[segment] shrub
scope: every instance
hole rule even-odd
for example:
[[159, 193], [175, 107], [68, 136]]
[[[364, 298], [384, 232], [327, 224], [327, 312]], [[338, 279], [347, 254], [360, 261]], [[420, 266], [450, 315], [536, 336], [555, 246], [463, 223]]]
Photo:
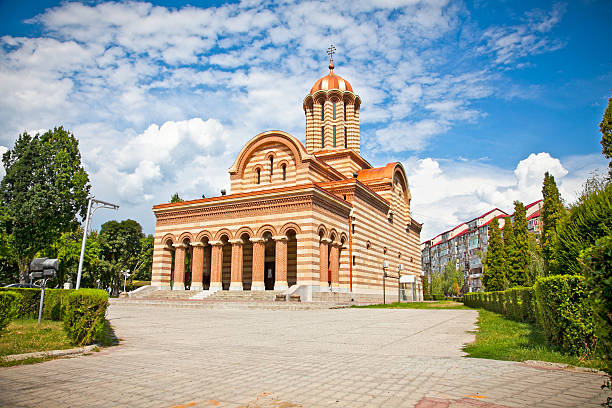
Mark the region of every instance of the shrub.
[[10, 291], [4, 291], [0, 293], [0, 332], [18, 315], [19, 307], [21, 300], [22, 296], [18, 293]]
[[587, 290], [584, 277], [577, 275], [555, 275], [537, 279], [534, 289], [537, 309], [537, 321], [543, 329], [548, 340], [565, 351], [578, 355], [589, 355], [595, 351], [596, 339], [594, 331], [593, 312], [587, 296]]
[[[7, 291], [15, 292], [21, 294], [21, 298], [17, 315], [21, 318], [37, 318], [39, 309], [41, 289], [32, 288], [0, 288], [0, 293]], [[43, 309], [43, 319], [61, 321], [63, 316], [63, 308], [65, 304], [65, 299], [67, 295], [71, 290], [57, 289], [45, 289], [45, 295]]]
[[431, 295], [433, 299], [434, 300], [436, 301], [445, 300], [445, 295], [443, 294], [435, 294]]
[[97, 289], [82, 289], [73, 291], [67, 295], [63, 320], [63, 325], [68, 337], [74, 345], [82, 345], [91, 344], [100, 340], [104, 330], [105, 320], [105, 315], [108, 303], [108, 295], [105, 291]]
[[601, 349], [605, 355], [608, 366], [607, 370], [609, 374], [612, 374], [612, 236], [609, 235], [596, 241], [595, 245], [581, 255], [581, 260], [584, 266], [586, 280], [585, 282], [596, 319], [596, 324], [595, 328], [600, 343]]
[[516, 287], [505, 291], [468, 293], [464, 294], [463, 301], [466, 306], [477, 308], [483, 308], [506, 316], [511, 319], [526, 322], [533, 322], [535, 319], [535, 310], [533, 298], [533, 289], [528, 287]]

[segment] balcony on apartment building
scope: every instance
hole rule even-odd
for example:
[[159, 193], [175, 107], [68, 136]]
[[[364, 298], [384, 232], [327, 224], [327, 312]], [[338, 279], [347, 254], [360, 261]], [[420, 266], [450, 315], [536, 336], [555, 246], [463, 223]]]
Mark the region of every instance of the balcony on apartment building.
[[482, 262], [480, 258], [476, 257], [470, 259], [469, 264], [470, 268], [478, 268], [482, 267]]

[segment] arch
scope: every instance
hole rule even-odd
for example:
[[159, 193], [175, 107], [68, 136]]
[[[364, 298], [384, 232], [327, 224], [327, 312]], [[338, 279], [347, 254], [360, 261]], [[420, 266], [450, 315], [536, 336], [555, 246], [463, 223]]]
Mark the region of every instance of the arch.
[[194, 242], [193, 234], [189, 232], [183, 232], [179, 237], [178, 239], [178, 243], [182, 243], [187, 240], [189, 240], [189, 242]]
[[261, 184], [261, 180], [262, 166], [260, 165], [256, 165], [254, 168], [254, 172], [255, 184]]
[[340, 241], [342, 244], [343, 246], [347, 241], [348, 243], [348, 237], [343, 231], [340, 235]]
[[196, 235], [195, 242], [203, 242], [204, 239], [207, 239], [209, 241], [213, 240], [213, 236], [210, 232], [206, 230], [202, 230]]
[[317, 231], [317, 235], [318, 235], [322, 238], [327, 238], [328, 232], [327, 228], [323, 225], [322, 224], [318, 227]]
[[176, 243], [176, 239], [174, 235], [170, 233], [167, 234], [162, 237], [162, 241], [163, 245], [167, 247], [168, 246], [167, 244], [170, 240], [171, 245]]
[[243, 234], [247, 234], [251, 238], [255, 237], [255, 234], [251, 228], [244, 226], [246, 227], [241, 227], [235, 234], [234, 236], [237, 238], [241, 238]]
[[228, 240], [233, 239], [233, 236], [231, 232], [226, 228], [221, 228], [215, 235], [214, 241], [218, 241], [222, 239], [220, 238], [224, 235], [228, 236]]
[[300, 228], [296, 223], [292, 222], [288, 222], [281, 227], [279, 231], [281, 236], [282, 235], [286, 235], [287, 231], [291, 229], [295, 230], [296, 235], [301, 233], [301, 229]]
[[263, 237], [263, 234], [266, 232], [270, 232], [273, 236], [277, 235], [277, 230], [273, 226], [269, 224], [265, 224], [258, 229], [256, 235], [258, 237]]
[[244, 171], [251, 156], [258, 150], [268, 144], [279, 143], [288, 147], [298, 167], [305, 158], [311, 158], [303, 144], [293, 136], [285, 132], [279, 131], [268, 131], [259, 134], [250, 140], [243, 148], [238, 155], [235, 161], [229, 169], [230, 175], [238, 174], [244, 179]]
[[392, 182], [394, 184], [396, 177], [401, 181], [404, 192], [404, 197], [405, 201], [409, 203], [411, 197], [408, 180], [406, 174], [405, 170], [403, 166], [400, 162], [397, 162], [394, 167], [393, 171]]
[[332, 242], [337, 240], [339, 236], [338, 232], [333, 228], [329, 230], [329, 239], [333, 241]]

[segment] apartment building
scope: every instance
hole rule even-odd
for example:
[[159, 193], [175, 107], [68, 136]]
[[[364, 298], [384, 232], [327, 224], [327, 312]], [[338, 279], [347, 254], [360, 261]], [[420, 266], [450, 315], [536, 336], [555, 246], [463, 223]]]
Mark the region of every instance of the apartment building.
[[[454, 262], [457, 269], [464, 271], [464, 290], [471, 292], [481, 291], [483, 287], [482, 283], [483, 271], [482, 258], [488, 249], [489, 225], [493, 219], [497, 218], [502, 231], [507, 219], [514, 220], [514, 214], [509, 214], [498, 208], [495, 208], [477, 217], [435, 236], [431, 239], [421, 243], [422, 263], [423, 272], [427, 277], [431, 274], [441, 274], [448, 262]], [[540, 213], [544, 200], [539, 200], [526, 206], [526, 216], [528, 224], [528, 231], [534, 234], [539, 238], [541, 231]]]

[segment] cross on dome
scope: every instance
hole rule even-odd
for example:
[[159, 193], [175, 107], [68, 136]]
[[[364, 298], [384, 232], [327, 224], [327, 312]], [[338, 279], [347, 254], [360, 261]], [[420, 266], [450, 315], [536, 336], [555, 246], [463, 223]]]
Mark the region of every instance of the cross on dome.
[[336, 47], [332, 44], [331, 44], [327, 51], [327, 53], [330, 57], [330, 62], [329, 66], [330, 72], [333, 71], [334, 67], [333, 62], [333, 53], [334, 55], [336, 51]]

